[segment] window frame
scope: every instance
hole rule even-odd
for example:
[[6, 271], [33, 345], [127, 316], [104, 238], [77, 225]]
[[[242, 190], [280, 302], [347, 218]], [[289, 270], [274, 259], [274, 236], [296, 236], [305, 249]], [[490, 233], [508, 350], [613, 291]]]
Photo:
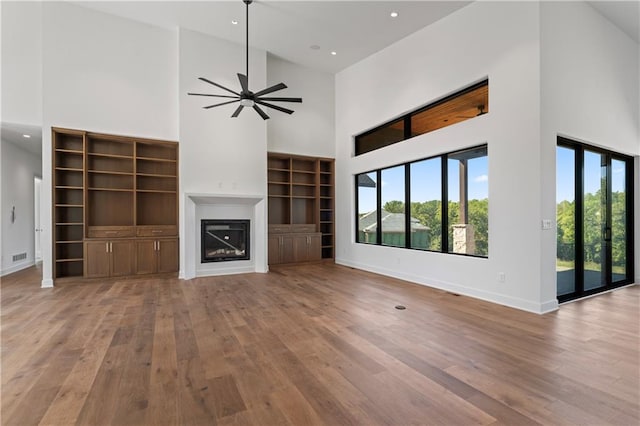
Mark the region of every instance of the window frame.
[[[489, 83], [489, 79], [486, 78], [478, 82], [470, 85], [453, 93], [426, 105], [421, 106], [409, 112], [389, 120], [380, 125], [354, 136], [354, 156], [359, 156], [389, 146], [405, 141], [412, 138], [412, 118], [424, 112], [461, 97], [485, 86], [487, 87], [487, 101], [486, 110], [482, 113], [483, 115], [489, 113], [488, 97]], [[385, 143], [376, 148], [363, 150], [360, 145], [362, 139], [372, 135], [394, 125], [400, 122], [404, 122], [404, 135], [402, 139], [396, 141]], [[460, 120], [421, 134], [425, 134], [466, 120]], [[477, 117], [470, 117], [467, 119], [472, 119]]]
[[[369, 170], [354, 174], [355, 202], [355, 243], [370, 246], [380, 246], [390, 248], [415, 250], [417, 251], [448, 254], [483, 259], [489, 259], [489, 249], [490, 245], [489, 233], [487, 229], [487, 255], [481, 255], [449, 251], [449, 239], [448, 230], [450, 225], [448, 215], [449, 208], [448, 179], [448, 161], [449, 157], [463, 152], [484, 149], [488, 158], [489, 152], [489, 144], [485, 143], [447, 152], [406, 162]], [[440, 170], [441, 188], [441, 241], [440, 250], [425, 248], [412, 247], [411, 236], [411, 164], [440, 158], [441, 164]], [[382, 229], [380, 225], [382, 217], [382, 187], [381, 182], [382, 170], [401, 166], [405, 166], [405, 200], [404, 204], [405, 224], [405, 247], [382, 244]], [[376, 243], [367, 243], [359, 241], [359, 175], [367, 175], [371, 173], [376, 173], [376, 219], [377, 223], [376, 230]]]

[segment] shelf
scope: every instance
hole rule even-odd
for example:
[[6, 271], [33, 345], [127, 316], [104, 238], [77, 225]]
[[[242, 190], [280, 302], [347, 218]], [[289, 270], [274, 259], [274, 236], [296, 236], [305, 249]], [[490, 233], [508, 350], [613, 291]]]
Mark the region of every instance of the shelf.
[[161, 193], [174, 194], [178, 191], [170, 190], [159, 190], [141, 189], [137, 189], [136, 192], [141, 193]]
[[297, 170], [294, 169], [290, 170], [294, 173], [309, 174], [314, 174], [317, 172], [313, 171], [303, 170]]
[[150, 161], [155, 162], [163, 162], [176, 163], [176, 160], [174, 159], [165, 159], [159, 158], [141, 157], [139, 156], [135, 158], [138, 160]]
[[301, 196], [293, 195], [289, 198], [296, 199], [308, 199], [315, 200], [315, 196]]
[[92, 153], [88, 153], [89, 156], [96, 157], [109, 158], [128, 159], [133, 159], [133, 156], [116, 154], [93, 153]]
[[76, 208], [81, 208], [85, 207], [81, 204], [55, 204], [55, 207], [59, 207]]
[[82, 222], [61, 222], [59, 223], [55, 223], [56, 226], [81, 226], [85, 224]]
[[82, 172], [83, 170], [84, 169], [80, 168], [62, 167], [56, 167], [55, 170], [58, 171], [67, 171], [78, 172]]
[[82, 262], [83, 260], [83, 258], [72, 258], [70, 259], [56, 259], [56, 263], [67, 262]]
[[320, 221], [321, 224], [329, 224], [333, 223], [333, 221]]
[[81, 244], [84, 242], [81, 240], [71, 240], [67, 241], [57, 241], [56, 244]]
[[268, 181], [268, 184], [285, 185], [290, 185], [290, 182], [282, 182]]
[[72, 186], [56, 186], [55, 189], [67, 189], [78, 190], [82, 190], [83, 188], [84, 187]]
[[55, 152], [58, 152], [72, 154], [77, 154], [82, 155], [84, 151], [80, 150], [73, 150], [57, 148], [56, 147]]
[[133, 176], [133, 172], [122, 172], [118, 171], [98, 170], [88, 170], [87, 169], [88, 173], [97, 174], [116, 175], [118, 175]]
[[290, 172], [291, 170], [292, 169], [275, 168], [269, 168], [266, 170], [270, 171], [283, 172]]
[[176, 175], [157, 174], [143, 173], [136, 173], [136, 176], [152, 177], [165, 178], [176, 178]]
[[128, 189], [108, 188], [100, 188], [90, 187], [92, 188], [88, 188], [88, 190], [93, 191], [100, 191], [119, 192], [129, 192], [133, 193], [135, 191], [132, 189]]
[[304, 186], [313, 187], [317, 186], [315, 184], [305, 183], [300, 183], [292, 182], [291, 184], [295, 186]]

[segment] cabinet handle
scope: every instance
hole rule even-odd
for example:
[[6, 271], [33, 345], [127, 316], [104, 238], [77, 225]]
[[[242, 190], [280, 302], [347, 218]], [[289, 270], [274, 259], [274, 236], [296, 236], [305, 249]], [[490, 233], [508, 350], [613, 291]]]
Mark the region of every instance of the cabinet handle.
[[113, 252], [112, 247], [112, 242], [110, 242], [109, 245], [109, 249], [111, 253]]
[[106, 252], [109, 253], [109, 244], [107, 241], [105, 244]]
[[158, 251], [160, 251], [160, 246], [159, 241], [156, 241], [157, 252]]
[[154, 234], [158, 233], [162, 233], [164, 231], [160, 230], [152, 230], [153, 235]]

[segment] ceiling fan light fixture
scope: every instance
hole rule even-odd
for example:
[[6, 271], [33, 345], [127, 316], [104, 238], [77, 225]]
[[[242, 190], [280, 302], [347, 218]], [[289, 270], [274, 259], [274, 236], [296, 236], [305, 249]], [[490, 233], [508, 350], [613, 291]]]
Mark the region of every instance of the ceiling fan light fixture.
[[235, 91], [228, 88], [203, 77], [199, 77], [198, 79], [234, 95], [207, 94], [201, 93], [186, 93], [189, 95], [233, 99], [231, 100], [202, 107], [208, 109], [239, 102], [239, 105], [231, 116], [233, 118], [237, 117], [246, 106], [254, 109], [259, 114], [264, 121], [270, 118], [258, 105], [279, 111], [287, 114], [291, 114], [295, 111], [270, 103], [273, 102], [291, 102], [302, 103], [302, 98], [284, 97], [276, 97], [264, 96], [288, 87], [283, 83], [279, 83], [256, 92], [249, 91], [249, 47], [248, 40], [249, 6], [254, 0], [242, 0], [246, 7], [246, 69], [245, 74], [238, 73], [237, 76], [241, 87], [241, 91]]

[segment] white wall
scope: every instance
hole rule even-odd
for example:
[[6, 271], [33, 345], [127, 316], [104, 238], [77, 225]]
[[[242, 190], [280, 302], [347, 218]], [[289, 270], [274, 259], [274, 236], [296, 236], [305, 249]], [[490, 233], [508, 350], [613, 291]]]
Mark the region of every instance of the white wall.
[[[1, 140], [1, 198], [1, 212], [0, 217], [2, 233], [0, 276], [20, 270], [34, 264], [35, 257], [34, 236], [34, 176], [41, 176], [41, 158], [11, 143]], [[26, 252], [28, 256], [24, 260], [13, 262], [11, 256]], [[15, 223], [11, 223], [11, 211], [15, 205]]]
[[[180, 158], [180, 231], [181, 235], [180, 276], [185, 277], [186, 262], [193, 262], [192, 256], [200, 256], [195, 250], [196, 243], [193, 234], [193, 227], [199, 228], [199, 222], [195, 223], [192, 208], [185, 209], [185, 194], [207, 194], [218, 197], [225, 194], [244, 195], [253, 198], [266, 198], [266, 178], [267, 134], [266, 122], [251, 108], [245, 108], [237, 118], [229, 118], [239, 104], [234, 104], [208, 109], [201, 107], [228, 100], [203, 97], [187, 96], [187, 92], [225, 94], [222, 90], [197, 79], [203, 77], [234, 90], [240, 90], [237, 73], [245, 70], [245, 58], [243, 46], [187, 30], [179, 30]], [[250, 53], [249, 85], [252, 90], [266, 87], [266, 52], [252, 49]], [[266, 249], [265, 233], [262, 229], [254, 243]], [[262, 217], [267, 217], [263, 202], [259, 204]], [[263, 265], [258, 265], [260, 269], [266, 269], [266, 260], [262, 260]], [[262, 227], [267, 228], [263, 221]]]
[[[640, 87], [639, 48], [637, 43], [586, 3], [580, 2], [542, 2], [541, 7], [541, 94], [542, 111], [541, 122], [542, 136], [541, 143], [541, 185], [542, 189], [541, 208], [543, 218], [554, 219], [556, 212], [555, 186], [556, 150], [557, 136], [560, 135], [629, 155], [638, 156], [640, 152]], [[541, 247], [542, 298], [549, 297], [556, 292], [555, 272], [556, 234], [551, 232], [544, 235]], [[635, 264], [636, 278], [640, 269], [640, 234], [636, 231], [635, 245], [636, 260]], [[637, 231], [640, 226], [640, 211], [636, 205], [635, 226]], [[636, 177], [636, 189], [640, 183]]]
[[[540, 293], [540, 185], [539, 4], [526, 2], [476, 2], [337, 74], [336, 79], [336, 206], [337, 262], [453, 291], [536, 312], [551, 310], [557, 306], [555, 296], [542, 299]], [[485, 259], [360, 244], [355, 243], [353, 174], [476, 145], [487, 142], [489, 154], [489, 258]], [[353, 158], [353, 136], [488, 76], [490, 84], [490, 114], [414, 138], [408, 141]], [[506, 283], [497, 282], [498, 271], [506, 273]]]
[[267, 112], [271, 117], [267, 124], [268, 132], [268, 151], [333, 158], [335, 154], [334, 91], [334, 75], [314, 70], [301, 66], [271, 55], [267, 55], [267, 86], [283, 82], [287, 85], [287, 89], [274, 93], [273, 96], [294, 97], [301, 97], [304, 103], [274, 103], [296, 111], [290, 115], [271, 110]]
[[42, 2], [0, 2], [2, 35], [1, 52], [1, 73], [2, 97], [1, 101], [2, 121], [15, 123], [41, 125], [42, 119]]
[[51, 126], [85, 129], [98, 132], [172, 140], [178, 140], [177, 53], [177, 40], [174, 32], [97, 12], [64, 2], [44, 2], [43, 7], [43, 161], [42, 165], [43, 177], [42, 219], [43, 223], [43, 286], [51, 285], [51, 151]]

